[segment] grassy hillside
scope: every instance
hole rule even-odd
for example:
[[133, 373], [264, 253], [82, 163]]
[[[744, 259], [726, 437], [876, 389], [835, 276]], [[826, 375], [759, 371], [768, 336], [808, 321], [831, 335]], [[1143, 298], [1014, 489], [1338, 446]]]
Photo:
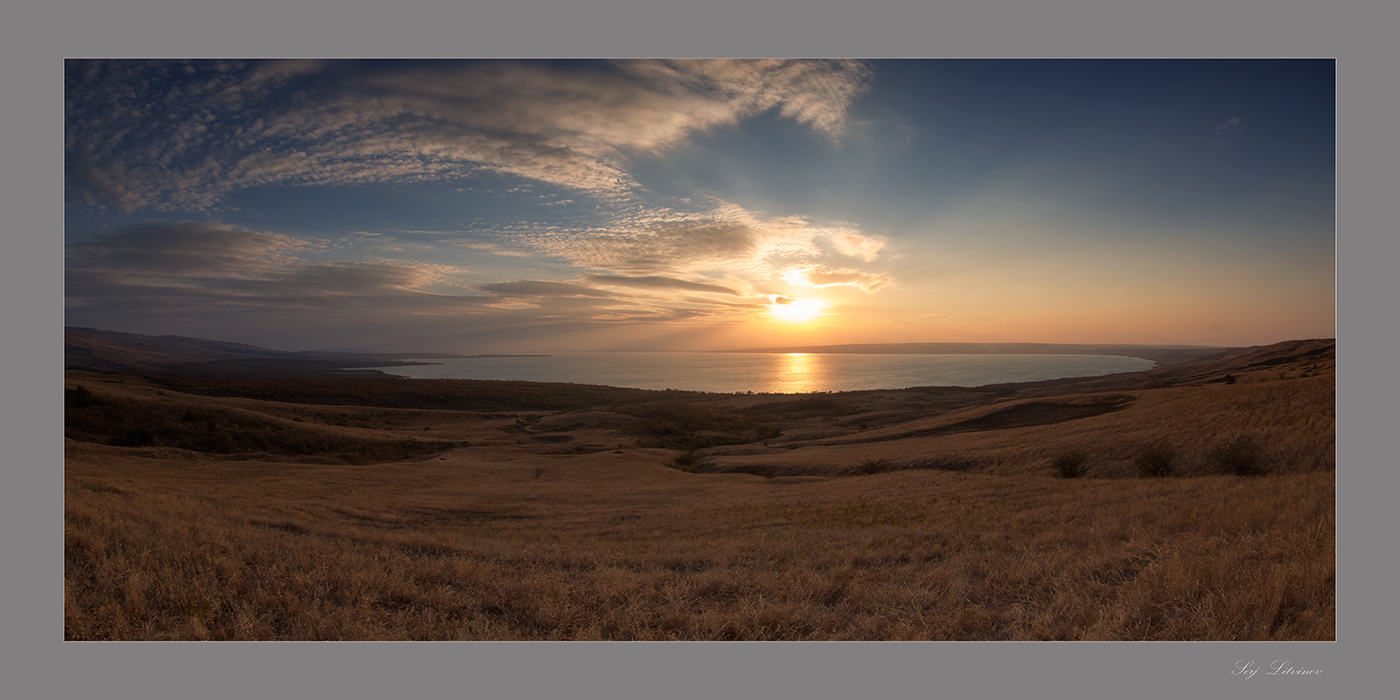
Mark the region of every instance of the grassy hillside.
[[[1308, 640], [1335, 639], [1334, 363], [1330, 341], [1302, 341], [1249, 351], [1225, 361], [1152, 373], [1018, 385], [779, 397], [662, 392], [529, 383], [383, 379], [263, 380], [68, 373], [65, 383], [65, 639], [1123, 639]], [[1147, 466], [1163, 464], [1168, 476], [1143, 478]]]
[[244, 458], [272, 458], [359, 463], [408, 459], [461, 446], [462, 442], [437, 439], [405, 430], [337, 429], [343, 427], [369, 426], [362, 412], [304, 408], [245, 401], [222, 401], [168, 392], [133, 377], [130, 382], [74, 373], [65, 392], [65, 437], [75, 441], [138, 448], [163, 448]]
[[119, 455], [111, 448], [79, 447], [69, 461], [66, 495], [66, 639], [947, 639], [951, 640], [1074, 639], [1334, 639], [1335, 614], [1333, 485], [1327, 473], [1279, 475], [1250, 481], [1217, 475], [1184, 479], [1079, 480], [916, 471], [848, 478], [773, 478], [689, 474], [662, 466], [658, 455], [634, 450], [530, 459], [527, 447], [482, 449], [428, 462], [358, 467], [248, 462], [190, 462]]

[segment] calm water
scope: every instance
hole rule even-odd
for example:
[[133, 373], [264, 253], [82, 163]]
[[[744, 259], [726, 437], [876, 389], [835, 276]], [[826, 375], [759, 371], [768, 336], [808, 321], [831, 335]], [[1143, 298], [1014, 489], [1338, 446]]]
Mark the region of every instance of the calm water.
[[580, 353], [535, 357], [514, 357], [431, 360], [441, 364], [377, 368], [387, 373], [416, 378], [458, 378], [580, 383], [649, 389], [669, 389], [717, 392], [794, 393], [904, 388], [914, 386], [974, 386], [1148, 370], [1155, 364], [1149, 360], [1120, 356], [1088, 355], [928, 355], [717, 353]]

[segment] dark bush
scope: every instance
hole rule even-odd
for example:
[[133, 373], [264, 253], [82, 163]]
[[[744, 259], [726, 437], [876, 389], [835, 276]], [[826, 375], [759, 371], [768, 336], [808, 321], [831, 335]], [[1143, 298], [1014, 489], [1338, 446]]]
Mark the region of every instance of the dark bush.
[[979, 459], [959, 454], [949, 454], [915, 460], [906, 464], [903, 468], [912, 469], [941, 470], [946, 471], [965, 472], [979, 465]]
[[1076, 478], [1082, 476], [1087, 470], [1086, 466], [1087, 456], [1083, 451], [1075, 450], [1058, 455], [1052, 460], [1051, 465], [1055, 476], [1059, 478]]
[[861, 461], [857, 467], [857, 471], [862, 474], [875, 474], [890, 471], [894, 469], [894, 465], [887, 460], [879, 459], [869, 459]]
[[819, 416], [834, 418], [858, 412], [855, 407], [837, 399], [823, 396], [800, 399], [794, 401], [767, 403], [742, 409], [742, 413], [752, 415], [779, 415], [795, 418], [807, 418]]
[[98, 401], [93, 396], [89, 390], [83, 385], [77, 385], [74, 389], [65, 391], [65, 397], [68, 401], [68, 405], [72, 407], [82, 408], [97, 405]]
[[643, 436], [642, 446], [690, 451], [719, 446], [756, 442], [781, 436], [781, 431], [774, 426], [749, 420], [735, 415], [714, 412], [703, 408], [673, 404], [669, 405], [621, 408], [621, 412], [642, 419], [625, 427], [626, 431]]
[[1135, 465], [1139, 476], [1145, 478], [1155, 478], [1169, 476], [1174, 470], [1176, 455], [1174, 448], [1165, 440], [1159, 440], [1143, 448], [1134, 460]]
[[775, 474], [773, 467], [766, 465], [750, 465], [743, 469], [744, 473], [768, 479], [774, 478]]
[[1207, 463], [1210, 470], [1217, 473], [1232, 474], [1242, 476], [1254, 476], [1262, 474], [1264, 470], [1264, 452], [1261, 443], [1253, 436], [1239, 435], [1217, 443], [1207, 454]]
[[154, 433], [146, 427], [138, 427], [127, 432], [122, 442], [123, 446], [148, 446], [153, 445], [156, 441]]

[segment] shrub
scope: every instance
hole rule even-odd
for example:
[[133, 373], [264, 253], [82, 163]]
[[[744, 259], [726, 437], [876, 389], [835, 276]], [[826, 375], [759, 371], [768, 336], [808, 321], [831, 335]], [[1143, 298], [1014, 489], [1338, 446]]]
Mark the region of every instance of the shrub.
[[1137, 456], [1134, 462], [1139, 476], [1145, 478], [1167, 477], [1173, 472], [1176, 457], [1175, 450], [1166, 440], [1160, 440], [1143, 448]]
[[627, 431], [645, 436], [639, 445], [689, 451], [724, 445], [751, 443], [778, 437], [782, 432], [775, 426], [757, 422], [737, 416], [679, 404], [668, 404], [658, 406], [620, 408], [620, 412], [642, 419], [623, 428]]
[[910, 462], [903, 468], [912, 469], [943, 470], [947, 471], [964, 472], [978, 466], [979, 459], [959, 454], [952, 454], [920, 459]]
[[747, 414], [756, 415], [774, 414], [787, 415], [797, 418], [823, 417], [834, 418], [855, 413], [857, 409], [838, 399], [822, 396], [801, 399], [793, 401], [762, 404], [744, 409], [740, 412]]
[[891, 471], [894, 467], [889, 461], [881, 459], [868, 459], [861, 461], [857, 467], [857, 471], [862, 474], [874, 474]]
[[1264, 465], [1263, 447], [1257, 439], [1248, 435], [1239, 435], [1217, 443], [1207, 454], [1207, 463], [1211, 471], [1242, 476], [1253, 476], [1262, 474]]
[[65, 391], [65, 396], [69, 401], [69, 405], [75, 407], [87, 407], [96, 405], [99, 403], [85, 386], [81, 385], [76, 385], [74, 389]]
[[1086, 471], [1087, 456], [1083, 451], [1075, 450], [1058, 455], [1052, 460], [1051, 465], [1056, 477], [1061, 478], [1076, 478], [1083, 475]]
[[156, 440], [155, 436], [151, 430], [145, 427], [138, 427], [129, 431], [120, 444], [127, 446], [149, 446], [155, 444]]

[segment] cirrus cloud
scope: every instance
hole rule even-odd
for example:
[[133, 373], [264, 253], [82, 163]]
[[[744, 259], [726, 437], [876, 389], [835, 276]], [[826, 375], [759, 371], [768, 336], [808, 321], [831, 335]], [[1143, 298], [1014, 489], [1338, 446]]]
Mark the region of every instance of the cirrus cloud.
[[67, 245], [66, 298], [70, 309], [134, 309], [141, 306], [195, 310], [235, 305], [247, 308], [309, 308], [356, 303], [378, 308], [410, 303], [425, 308], [443, 306], [472, 306], [487, 298], [426, 293], [422, 288], [458, 271], [445, 265], [384, 262], [314, 262], [301, 255], [317, 251], [313, 244], [281, 234], [246, 230], [222, 224], [184, 222], [133, 226], [109, 233], [84, 236]]
[[87, 236], [68, 246], [68, 270], [99, 269], [165, 278], [220, 277], [260, 277], [282, 270], [298, 260], [292, 253], [309, 247], [307, 242], [280, 234], [251, 231], [223, 224], [183, 222], [179, 223], [153, 223], [127, 227], [112, 233]]
[[495, 250], [507, 255], [522, 248], [547, 256], [559, 258], [579, 267], [619, 272], [631, 276], [661, 275], [676, 276], [705, 271], [723, 270], [727, 274], [751, 277], [773, 276], [797, 262], [821, 257], [825, 253], [817, 241], [828, 239], [867, 241], [877, 249], [880, 244], [846, 228], [817, 225], [800, 216], [762, 217], [730, 203], [717, 202], [709, 211], [684, 218], [641, 220], [613, 229], [514, 234], [501, 237], [493, 247], [475, 241], [464, 245]]
[[827, 288], [835, 286], [847, 286], [869, 293], [892, 283], [892, 278], [883, 274], [864, 272], [845, 268], [832, 270], [815, 266], [791, 268], [783, 274], [783, 279], [791, 285], [815, 288]]
[[629, 277], [606, 275], [589, 275], [588, 280], [601, 285], [639, 288], [648, 289], [678, 289], [691, 291], [735, 295], [740, 293], [723, 285], [694, 282], [668, 277], [659, 276]]
[[831, 236], [831, 242], [838, 252], [849, 257], [858, 258], [866, 262], [873, 262], [878, 258], [879, 252], [884, 246], [884, 242], [858, 233], [847, 231], [842, 231]]
[[724, 60], [577, 62], [519, 61], [416, 62], [69, 61], [67, 65], [66, 156], [69, 201], [124, 209], [208, 209], [233, 191], [264, 185], [338, 185], [462, 178], [482, 168], [609, 197], [626, 197], [640, 186], [625, 167], [628, 152], [663, 150], [699, 132], [773, 110], [832, 140], [844, 135], [849, 104], [865, 90], [871, 73], [862, 62], [850, 61]]

